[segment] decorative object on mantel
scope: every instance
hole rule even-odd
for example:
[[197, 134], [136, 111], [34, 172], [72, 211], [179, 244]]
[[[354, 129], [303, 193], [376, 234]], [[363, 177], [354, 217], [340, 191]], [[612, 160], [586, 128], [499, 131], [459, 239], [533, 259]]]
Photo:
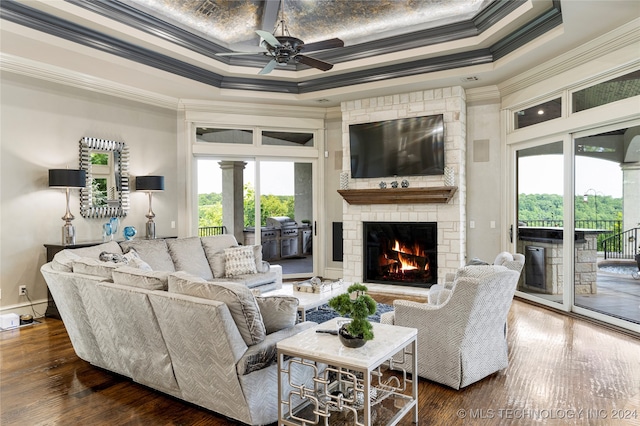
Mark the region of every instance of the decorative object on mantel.
[[75, 188], [82, 188], [86, 186], [86, 173], [84, 170], [64, 169], [49, 169], [49, 187], [53, 187], [64, 188], [66, 192], [66, 213], [62, 218], [65, 222], [62, 228], [62, 245], [74, 245], [76, 241], [76, 237], [75, 230], [71, 222], [74, 218], [70, 211], [69, 205], [70, 189]]
[[342, 286], [343, 282], [342, 278], [337, 281], [324, 281], [319, 277], [311, 277], [313, 278], [294, 284], [293, 288], [296, 291], [301, 292], [316, 293], [320, 293], [333, 290]]
[[402, 180], [401, 185], [402, 188], [408, 188], [409, 186], [409, 181], [407, 179], [403, 179], [405, 180]]
[[454, 186], [455, 184], [455, 180], [454, 169], [451, 167], [449, 167], [448, 166], [444, 168], [444, 180], [445, 186]]
[[129, 241], [134, 239], [137, 233], [136, 227], [132, 226], [125, 226], [123, 230], [123, 236], [125, 240]]
[[394, 188], [398, 188], [399, 185], [397, 180], [395, 180], [391, 182], [391, 187]]
[[382, 181], [379, 184], [379, 188], [381, 189], [385, 189], [387, 186], [386, 182]]
[[342, 315], [348, 316], [352, 320], [341, 326], [338, 334], [341, 341], [347, 347], [355, 348], [363, 346], [368, 340], [372, 340], [374, 336], [371, 323], [366, 317], [375, 314], [377, 307], [375, 300], [368, 295], [366, 286], [359, 283], [353, 283], [347, 290], [347, 292], [334, 297], [328, 301], [328, 305]]
[[340, 189], [348, 189], [349, 185], [349, 172], [341, 172], [340, 175]]
[[155, 239], [156, 235], [155, 224], [153, 220], [155, 216], [154, 212], [152, 210], [152, 192], [164, 191], [164, 176], [138, 176], [136, 179], [136, 191], [144, 191], [148, 193], [149, 201], [149, 210], [146, 216], [148, 220], [146, 224], [146, 239]]
[[349, 204], [356, 205], [381, 204], [445, 204], [449, 202], [457, 190], [457, 187], [440, 186], [440, 187], [401, 188], [382, 191], [375, 189], [363, 189], [337, 190]]

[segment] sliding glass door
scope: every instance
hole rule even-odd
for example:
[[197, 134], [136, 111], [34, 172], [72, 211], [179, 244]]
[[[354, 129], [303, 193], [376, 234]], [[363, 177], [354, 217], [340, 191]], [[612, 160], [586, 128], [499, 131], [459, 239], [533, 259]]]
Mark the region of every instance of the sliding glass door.
[[636, 279], [639, 265], [636, 258], [640, 244], [638, 240], [640, 221], [640, 167], [628, 161], [633, 153], [629, 145], [640, 129], [627, 127], [602, 132], [593, 130], [582, 132], [574, 138], [575, 189], [575, 226], [576, 230], [574, 269], [575, 273], [574, 288], [574, 304], [578, 309], [599, 317], [612, 317], [640, 324], [640, 280]]
[[197, 159], [198, 234], [202, 236], [226, 233], [234, 235], [241, 245], [262, 244], [263, 260], [282, 266], [284, 275], [290, 278], [311, 276], [314, 272], [314, 212], [313, 197], [314, 191], [313, 162], [261, 159], [241, 159], [202, 157]]
[[558, 141], [522, 149], [516, 150], [517, 190], [517, 208], [516, 251], [525, 255], [525, 265], [519, 285], [518, 290], [534, 298], [563, 304], [563, 272], [564, 268], [563, 247], [563, 228], [565, 215], [563, 206], [564, 192], [563, 188], [564, 170], [563, 141]]

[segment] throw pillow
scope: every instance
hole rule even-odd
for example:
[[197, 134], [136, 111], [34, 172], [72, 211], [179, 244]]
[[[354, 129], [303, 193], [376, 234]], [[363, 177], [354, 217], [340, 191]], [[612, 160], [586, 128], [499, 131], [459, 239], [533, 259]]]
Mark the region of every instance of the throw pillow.
[[297, 320], [297, 309], [300, 301], [295, 297], [289, 296], [271, 296], [269, 297], [257, 297], [256, 300], [266, 329], [266, 333], [270, 334], [286, 328], [293, 327]]
[[247, 287], [241, 284], [231, 283], [214, 283], [206, 282], [200, 278], [181, 272], [169, 275], [169, 292], [188, 295], [217, 301], [225, 303], [245, 343], [249, 346], [262, 342], [266, 336], [266, 330], [255, 297]]
[[214, 278], [221, 278], [225, 277], [225, 255], [224, 251], [214, 254], [209, 258], [209, 262]]
[[127, 266], [121, 266], [112, 272], [113, 280], [115, 284], [130, 286], [150, 290], [167, 290], [168, 286], [168, 278], [170, 273], [165, 271], [146, 271], [135, 267]]
[[142, 239], [138, 240], [134, 240], [121, 242], [120, 245], [125, 253], [131, 248], [134, 248], [142, 260], [143, 260], [155, 271], [166, 271], [173, 272], [175, 271], [175, 267], [170, 255], [168, 249], [165, 239], [152, 239], [148, 240]]
[[148, 271], [152, 270], [150, 266], [140, 258], [140, 257], [134, 249], [130, 247], [125, 254], [111, 253], [104, 251], [99, 255], [99, 261], [106, 262], [119, 263], [144, 270]]
[[256, 264], [254, 254], [254, 250], [252, 246], [244, 246], [242, 247], [224, 249], [225, 255], [225, 276], [230, 277], [247, 274], [253, 274], [257, 273]]

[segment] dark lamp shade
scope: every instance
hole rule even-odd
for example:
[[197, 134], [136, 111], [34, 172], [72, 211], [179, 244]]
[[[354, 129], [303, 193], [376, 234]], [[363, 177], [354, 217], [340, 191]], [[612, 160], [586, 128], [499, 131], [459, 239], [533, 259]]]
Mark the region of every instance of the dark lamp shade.
[[86, 186], [86, 170], [64, 169], [49, 169], [49, 187], [57, 187], [80, 188]]
[[164, 191], [164, 176], [137, 176], [136, 179], [136, 191]]

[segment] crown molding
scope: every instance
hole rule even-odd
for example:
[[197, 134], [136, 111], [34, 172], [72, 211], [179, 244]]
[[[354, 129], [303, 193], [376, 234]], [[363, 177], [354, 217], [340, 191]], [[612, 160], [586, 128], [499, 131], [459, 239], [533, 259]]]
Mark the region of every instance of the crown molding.
[[533, 85], [544, 81], [582, 65], [586, 64], [614, 51], [636, 43], [640, 43], [640, 19], [636, 19], [610, 32], [592, 40], [547, 62], [541, 64], [519, 75], [509, 79], [499, 84], [499, 89], [503, 96], [515, 93]]
[[180, 108], [190, 113], [201, 113], [234, 114], [245, 116], [250, 115], [318, 119], [324, 119], [327, 112], [327, 108], [321, 107], [308, 107], [267, 103], [251, 103], [228, 101], [213, 101], [193, 99], [182, 99], [180, 102]]
[[487, 86], [469, 89], [465, 89], [466, 98], [466, 102], [467, 106], [474, 105], [493, 103], [500, 103], [501, 99], [501, 93], [497, 86], [493, 85], [491, 86]]
[[0, 70], [64, 85], [104, 94], [172, 110], [177, 110], [179, 101], [175, 98], [165, 96], [116, 83], [88, 75], [49, 65], [8, 54], [0, 53]]
[[[222, 89], [288, 94], [302, 94], [337, 88], [418, 75], [496, 62], [496, 54], [505, 55], [522, 46], [559, 24], [561, 20], [560, 7], [554, 7], [507, 37], [488, 48], [389, 65], [311, 79], [297, 83], [293, 81], [266, 80], [261, 78], [225, 76], [180, 60], [167, 56], [57, 17], [12, 0], [2, 0], [0, 4], [3, 19], [110, 54], [214, 87]], [[523, 4], [522, 0], [515, 1], [497, 0], [491, 4], [489, 10], [477, 17], [476, 22], [462, 24], [475, 27], [469, 31], [477, 34], [476, 25], [484, 27]], [[97, 0], [90, 2], [68, 0], [70, 4], [97, 8], [112, 19], [118, 19], [125, 10], [126, 24], [133, 25], [136, 21], [127, 7], [116, 1]], [[453, 33], [442, 30], [429, 29], [424, 32], [430, 36], [420, 39], [419, 45], [426, 43], [442, 43], [457, 35], [456, 31], [461, 29], [459, 25], [453, 25]], [[150, 32], [157, 21], [148, 15], [141, 15], [139, 29]], [[202, 40], [180, 39], [186, 47], [191, 41], [197, 45], [190, 47], [201, 53], [205, 47]], [[379, 48], [393, 42], [391, 37], [388, 41], [378, 41], [375, 46], [368, 47], [371, 54], [380, 54]], [[344, 60], [351, 60], [348, 50], [339, 49]], [[410, 45], [402, 44], [401, 49], [410, 48], [417, 39], [404, 37], [411, 40]], [[360, 48], [366, 50], [368, 45], [364, 43]], [[174, 36], [165, 39], [175, 42]], [[336, 53], [328, 51], [327, 56]], [[169, 30], [166, 25], [161, 30]]]

